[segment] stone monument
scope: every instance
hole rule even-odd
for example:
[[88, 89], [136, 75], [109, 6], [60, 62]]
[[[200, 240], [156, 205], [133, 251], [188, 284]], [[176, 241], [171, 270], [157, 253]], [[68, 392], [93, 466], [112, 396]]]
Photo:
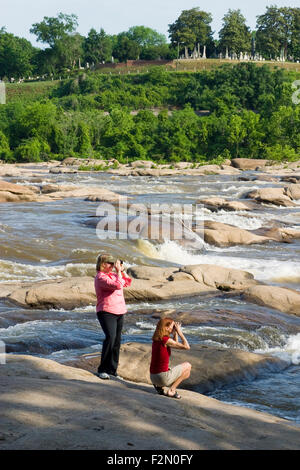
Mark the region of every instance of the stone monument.
[[6, 104], [6, 91], [5, 84], [4, 82], [0, 81], [0, 104]]

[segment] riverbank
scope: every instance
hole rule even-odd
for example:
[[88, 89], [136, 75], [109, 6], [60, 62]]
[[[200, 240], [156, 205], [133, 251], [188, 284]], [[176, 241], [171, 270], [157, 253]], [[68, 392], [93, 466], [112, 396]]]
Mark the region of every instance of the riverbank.
[[229, 405], [192, 391], [180, 389], [182, 400], [175, 400], [157, 395], [152, 386], [144, 383], [135, 383], [115, 380], [103, 381], [87, 371], [62, 365], [55, 362], [31, 356], [18, 356], [8, 355], [8, 364], [0, 366], [1, 382], [1, 412], [2, 420], [0, 450], [44, 449], [81, 450], [93, 449], [142, 450], [146, 449], [179, 450], [300, 450], [300, 428], [283, 419], [249, 409]]

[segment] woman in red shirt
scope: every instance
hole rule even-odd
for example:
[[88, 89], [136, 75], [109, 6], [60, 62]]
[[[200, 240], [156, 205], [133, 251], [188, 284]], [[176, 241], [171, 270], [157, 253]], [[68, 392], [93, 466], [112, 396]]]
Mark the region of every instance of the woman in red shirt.
[[[188, 350], [190, 348], [189, 344], [182, 331], [180, 323], [175, 322], [169, 317], [159, 320], [153, 336], [151, 364], [150, 365], [150, 378], [157, 392], [166, 396], [179, 399], [181, 397], [176, 390], [179, 384], [190, 376], [191, 366], [189, 362], [182, 363], [172, 368], [169, 368], [169, 360], [171, 353], [171, 348]], [[165, 386], [171, 387], [165, 392], [163, 388]], [[169, 337], [172, 333], [173, 339]], [[181, 342], [178, 341], [178, 336], [181, 340]]]

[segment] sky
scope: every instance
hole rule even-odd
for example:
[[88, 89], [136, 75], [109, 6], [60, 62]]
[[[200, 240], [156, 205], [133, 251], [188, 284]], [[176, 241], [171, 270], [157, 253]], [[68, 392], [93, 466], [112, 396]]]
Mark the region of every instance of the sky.
[[222, 18], [229, 9], [240, 9], [246, 20], [247, 24], [251, 29], [255, 28], [256, 16], [264, 13], [267, 6], [271, 5], [296, 7], [300, 7], [300, 0], [289, 0], [285, 1], [275, 0], [271, 1], [257, 0], [230, 0], [226, 2], [219, 0], [211, 0], [205, 3], [198, 0], [50, 0], [0, 0], [0, 27], [5, 26], [7, 31], [31, 41], [34, 46], [45, 47], [35, 41], [35, 37], [29, 31], [33, 23], [42, 21], [44, 16], [56, 17], [59, 12], [67, 14], [75, 13], [78, 17], [79, 26], [77, 31], [85, 37], [91, 28], [95, 28], [98, 32], [102, 27], [108, 34], [115, 34], [128, 30], [130, 26], [142, 25], [150, 27], [168, 36], [168, 24], [174, 23], [182, 11], [197, 7], [212, 14], [213, 20], [211, 25], [216, 37], [222, 26]]

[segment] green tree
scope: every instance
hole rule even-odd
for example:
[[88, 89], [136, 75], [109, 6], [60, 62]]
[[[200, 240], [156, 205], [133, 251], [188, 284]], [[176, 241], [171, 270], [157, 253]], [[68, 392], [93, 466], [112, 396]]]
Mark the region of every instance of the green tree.
[[120, 62], [124, 62], [129, 59], [135, 60], [139, 58], [139, 55], [141, 51], [140, 45], [135, 41], [129, 38], [126, 32], [123, 32], [114, 37], [113, 44], [113, 49], [112, 53], [114, 58], [118, 59]]
[[22, 141], [21, 143], [15, 150], [14, 154], [17, 160], [20, 161], [38, 162], [41, 161], [41, 157], [42, 155], [44, 160], [46, 155], [50, 153], [50, 148], [48, 144], [36, 138], [32, 138]]
[[31, 33], [37, 36], [37, 41], [49, 44], [50, 47], [54, 47], [56, 43], [75, 31], [78, 25], [78, 17], [74, 14], [69, 15], [61, 13], [59, 13], [57, 17], [44, 17], [42, 22], [33, 24], [30, 30]]
[[285, 7], [279, 8], [273, 5], [266, 8], [266, 12], [264, 14], [257, 17], [257, 32], [256, 36], [257, 40], [257, 50], [263, 54], [265, 58], [279, 58], [283, 50], [285, 58], [290, 54], [299, 57], [300, 41], [300, 8], [291, 8]]
[[[83, 38], [77, 33], [75, 31], [78, 25], [78, 20], [77, 16], [73, 14], [69, 15], [59, 13], [57, 17], [44, 17], [43, 21], [32, 25], [30, 32], [37, 36], [37, 41], [48, 44], [51, 48], [40, 54], [39, 58], [42, 60], [37, 63], [42, 63], [42, 69], [50, 70], [54, 73], [65, 68], [73, 68], [75, 64], [79, 59], [83, 52], [82, 47]], [[43, 59], [46, 59], [46, 64], [43, 63]]]
[[213, 42], [212, 36], [212, 32], [210, 24], [212, 20], [212, 15], [197, 8], [193, 8], [189, 10], [183, 10], [181, 14], [175, 22], [169, 25], [169, 36], [174, 47], [178, 45], [181, 50], [185, 46], [192, 50], [197, 44], [210, 46]]
[[5, 134], [0, 130], [0, 160], [9, 161], [11, 160], [11, 152], [8, 139], [7, 138]]
[[240, 54], [240, 52], [250, 52], [251, 48], [251, 33], [249, 28], [246, 24], [246, 20], [239, 9], [237, 10], [233, 10], [229, 9], [228, 13], [224, 16], [223, 21], [223, 26], [219, 33], [219, 47], [223, 52], [227, 47], [229, 52], [230, 51]]
[[85, 37], [83, 46], [85, 54], [85, 60], [90, 63], [95, 62], [93, 63], [109, 62], [111, 61], [112, 53], [112, 41], [110, 37], [105, 32], [101, 27], [99, 34], [93, 27], [89, 32], [86, 39]]
[[33, 67], [31, 62], [35, 52], [35, 49], [27, 39], [17, 37], [10, 33], [6, 33], [4, 28], [1, 28], [0, 33], [0, 78], [2, 77], [15, 78], [26, 77], [31, 74]]
[[83, 38], [80, 34], [76, 33], [75, 34], [69, 35], [59, 40], [57, 40], [55, 46], [53, 47], [53, 51], [58, 60], [58, 64], [60, 64], [60, 67], [67, 67], [73, 69], [75, 65], [79, 63], [79, 59], [83, 56]]
[[142, 48], [152, 46], [158, 46], [166, 44], [166, 37], [162, 34], [151, 28], [143, 26], [134, 26], [128, 29], [127, 34], [128, 38], [134, 41]]

